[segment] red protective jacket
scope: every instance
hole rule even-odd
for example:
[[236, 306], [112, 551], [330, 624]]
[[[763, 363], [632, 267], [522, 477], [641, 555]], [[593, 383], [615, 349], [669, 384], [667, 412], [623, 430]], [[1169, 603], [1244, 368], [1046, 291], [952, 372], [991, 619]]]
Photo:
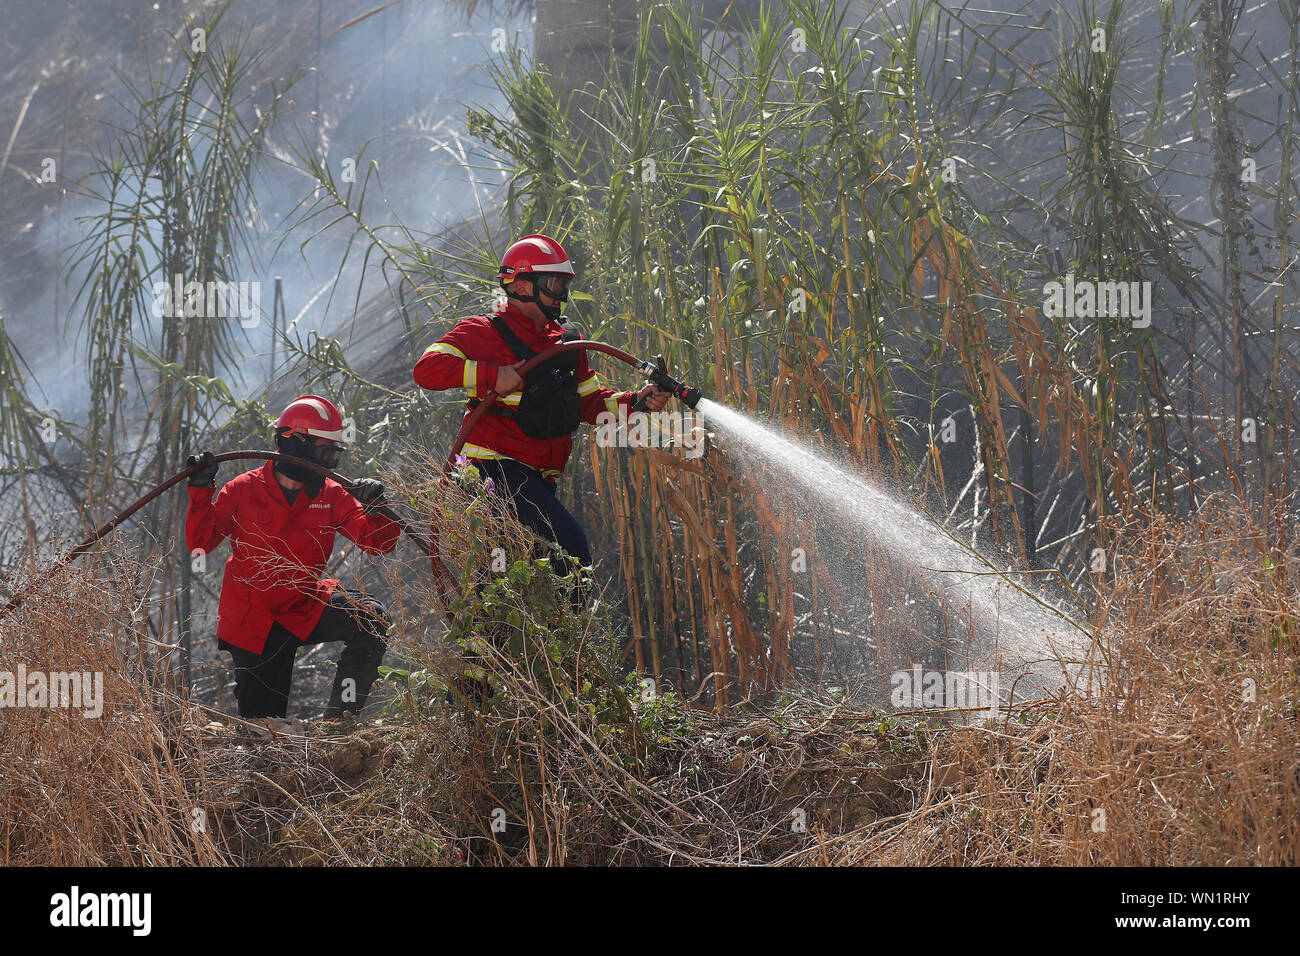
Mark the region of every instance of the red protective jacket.
[[[430, 391], [464, 387], [472, 398], [483, 399], [494, 384], [499, 367], [519, 361], [487, 316], [473, 316], [462, 321], [426, 350], [414, 368], [414, 381]], [[513, 420], [490, 413], [482, 415], [467, 439], [463, 454], [474, 460], [512, 458], [541, 472], [545, 477], [553, 478], [561, 474], [573, 449], [571, 436], [540, 440], [526, 436]], [[617, 392], [601, 385], [595, 371], [590, 368], [585, 350], [579, 353], [577, 377], [582, 404], [582, 420], [594, 425], [602, 410], [617, 415], [619, 403], [631, 405], [637, 392]], [[550, 322], [539, 332], [531, 319], [508, 302], [497, 311], [526, 345], [539, 352], [559, 342], [565, 331], [558, 323]], [[520, 392], [498, 399], [497, 405], [518, 406]]]
[[214, 498], [212, 488], [189, 488], [186, 536], [188, 549], [209, 554], [229, 535], [233, 552], [225, 568], [218, 612], [217, 638], [255, 653], [262, 653], [273, 623], [277, 622], [304, 642], [314, 628], [339, 581], [320, 577], [333, 550], [336, 531], [342, 533], [369, 554], [391, 552], [400, 536], [400, 527], [386, 516], [367, 515], [358, 501], [340, 485], [328, 478], [315, 498], [302, 489], [291, 507], [274, 475], [272, 461], [229, 480]]

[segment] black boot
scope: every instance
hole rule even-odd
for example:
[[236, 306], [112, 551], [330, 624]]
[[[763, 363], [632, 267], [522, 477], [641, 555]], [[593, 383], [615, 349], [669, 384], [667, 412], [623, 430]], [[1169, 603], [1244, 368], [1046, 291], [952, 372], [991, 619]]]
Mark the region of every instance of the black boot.
[[[370, 607], [357, 609], [357, 630], [341, 652], [331, 693], [325, 712], [325, 719], [337, 719], [345, 713], [357, 714], [363, 709], [373, 684], [378, 679], [380, 666], [387, 648], [385, 636], [389, 627], [388, 619], [383, 607], [371, 601]], [[350, 691], [347, 696], [356, 699], [344, 701], [345, 691]]]

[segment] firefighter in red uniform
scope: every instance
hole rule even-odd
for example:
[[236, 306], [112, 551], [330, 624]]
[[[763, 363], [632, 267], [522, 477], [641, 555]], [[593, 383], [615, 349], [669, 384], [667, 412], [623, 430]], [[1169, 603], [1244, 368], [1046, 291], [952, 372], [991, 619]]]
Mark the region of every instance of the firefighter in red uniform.
[[[351, 597], [338, 589], [338, 580], [320, 578], [333, 550], [336, 531], [342, 533], [369, 554], [388, 553], [394, 548], [401, 531], [395, 522], [372, 511], [383, 503], [384, 486], [373, 478], [356, 481], [356, 498], [339, 484], [291, 461], [271, 462], [233, 478], [214, 496], [217, 463], [210, 451], [188, 458], [187, 465], [199, 467], [189, 480], [189, 504], [185, 529], [190, 551], [211, 552], [228, 536], [233, 550], [225, 569], [218, 612], [218, 646], [232, 655], [239, 712], [245, 718], [286, 717], [296, 651], [301, 645], [340, 641], [344, 643], [325, 717], [334, 718], [361, 711], [385, 651], [389, 622], [385, 608], [377, 601]], [[334, 470], [344, 450], [344, 424], [338, 408], [324, 398], [307, 394], [289, 404], [275, 425], [280, 453]]]
[[[430, 391], [464, 387], [470, 394], [468, 409], [474, 409], [491, 389], [500, 395], [468, 436], [463, 451], [500, 494], [506, 495], [520, 521], [587, 567], [592, 561], [588, 540], [581, 526], [556, 498], [555, 487], [573, 448], [572, 436], [582, 422], [594, 424], [602, 410], [618, 415], [618, 404], [633, 405], [642, 397], [644, 407], [653, 412], [663, 409], [670, 395], [651, 384], [638, 391], [618, 392], [603, 386], [588, 364], [586, 351], [567, 352], [530, 371], [526, 381], [515, 371], [522, 362], [557, 343], [583, 337], [574, 327], [561, 323], [561, 313], [575, 271], [562, 246], [545, 235], [529, 235], [508, 247], [497, 276], [507, 298], [492, 316], [467, 317], [427, 349], [414, 368], [414, 381]], [[558, 572], [564, 573], [562, 562], [556, 562]]]

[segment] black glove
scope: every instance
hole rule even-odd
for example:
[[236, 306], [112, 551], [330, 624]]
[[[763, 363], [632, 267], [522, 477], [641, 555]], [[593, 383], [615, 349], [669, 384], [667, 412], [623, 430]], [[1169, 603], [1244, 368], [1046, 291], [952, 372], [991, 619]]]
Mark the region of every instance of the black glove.
[[202, 454], [189, 456], [186, 461], [186, 466], [197, 469], [188, 477], [188, 486], [193, 487], [200, 487], [209, 488], [214, 486], [218, 468], [218, 464], [213, 453], [205, 450]]
[[352, 492], [357, 501], [361, 503], [367, 514], [372, 514], [384, 504], [385, 487], [381, 482], [375, 479], [363, 478], [353, 482]]

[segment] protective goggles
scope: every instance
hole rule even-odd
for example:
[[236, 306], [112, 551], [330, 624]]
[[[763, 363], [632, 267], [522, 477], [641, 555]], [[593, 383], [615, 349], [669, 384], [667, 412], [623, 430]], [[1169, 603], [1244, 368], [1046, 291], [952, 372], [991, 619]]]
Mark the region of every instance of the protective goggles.
[[319, 465], [333, 471], [342, 459], [346, 448], [342, 445], [331, 442], [314, 445], [312, 449], [313, 458]]
[[534, 286], [537, 291], [557, 300], [563, 302], [568, 300], [569, 290], [573, 277], [565, 274], [549, 273], [538, 273], [533, 276]]

